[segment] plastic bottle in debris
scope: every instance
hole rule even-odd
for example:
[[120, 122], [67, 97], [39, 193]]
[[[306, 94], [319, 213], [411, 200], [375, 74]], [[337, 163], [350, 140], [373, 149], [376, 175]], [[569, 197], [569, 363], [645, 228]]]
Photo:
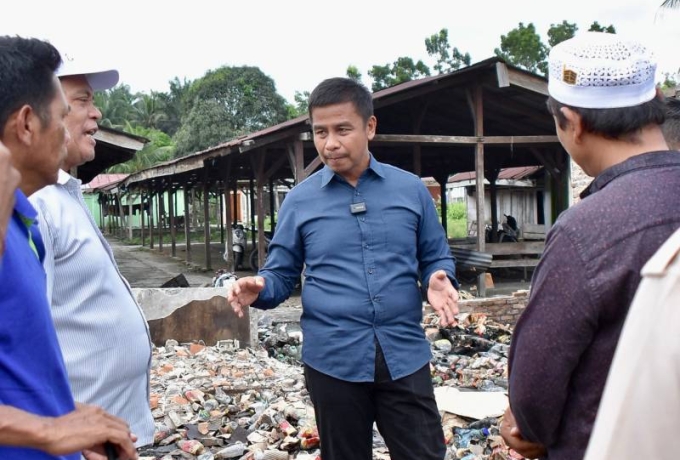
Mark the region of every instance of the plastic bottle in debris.
[[289, 456], [288, 452], [284, 451], [276, 450], [267, 450], [263, 452], [261, 451], [255, 453], [254, 460], [288, 460]]

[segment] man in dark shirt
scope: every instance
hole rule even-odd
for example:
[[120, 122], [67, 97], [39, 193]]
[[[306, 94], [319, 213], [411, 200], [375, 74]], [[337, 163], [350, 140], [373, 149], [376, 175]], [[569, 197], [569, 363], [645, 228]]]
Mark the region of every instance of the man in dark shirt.
[[306, 381], [315, 410], [323, 460], [370, 460], [372, 456], [372, 427], [375, 420], [394, 460], [442, 460], [446, 449], [430, 376], [430, 348], [421, 327], [422, 311], [420, 281], [443, 326], [451, 324], [458, 309], [454, 263], [431, 196], [417, 176], [375, 160], [367, 148], [377, 129], [370, 91], [352, 79], [336, 78], [323, 81], [310, 95], [309, 110], [316, 148], [325, 167], [295, 187], [287, 196], [281, 208], [276, 232], [270, 245], [267, 263], [258, 276], [238, 279], [227, 298], [239, 316], [243, 307], [273, 308], [289, 296], [304, 266], [305, 280], [302, 293], [304, 342], [303, 353]]
[[549, 108], [555, 119], [558, 138], [573, 160], [594, 180], [581, 195], [582, 200], [562, 214], [547, 236], [545, 252], [533, 278], [529, 302], [515, 329], [509, 360], [509, 385], [510, 406], [501, 425], [501, 431], [507, 443], [526, 457], [571, 460], [582, 458], [588, 443], [607, 375], [626, 314], [640, 281], [640, 272], [644, 264], [680, 225], [680, 154], [669, 151], [660, 127], [664, 120], [664, 103], [654, 84], [656, 65], [650, 52], [641, 44], [610, 34], [588, 32], [559, 44], [551, 50], [549, 61]]

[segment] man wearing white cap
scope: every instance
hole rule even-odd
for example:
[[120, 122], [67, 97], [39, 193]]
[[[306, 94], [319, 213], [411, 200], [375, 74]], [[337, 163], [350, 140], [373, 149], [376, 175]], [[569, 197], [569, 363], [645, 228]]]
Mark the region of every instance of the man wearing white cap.
[[650, 51], [642, 44], [610, 34], [590, 32], [581, 34], [554, 47], [549, 56], [549, 109], [555, 119], [557, 135], [563, 147], [583, 170], [595, 179], [581, 195], [582, 200], [561, 215], [547, 236], [545, 251], [534, 276], [528, 305], [516, 325], [509, 357], [509, 388], [510, 406], [501, 425], [501, 432], [508, 445], [527, 457], [571, 460], [583, 458], [593, 425], [607, 375], [626, 314], [640, 282], [640, 271], [645, 263], [680, 225], [680, 154], [669, 151], [660, 127], [664, 120], [664, 103], [655, 86], [656, 63]]
[[63, 64], [57, 73], [70, 108], [66, 123], [71, 139], [67, 146], [67, 157], [59, 174], [58, 183], [32, 195], [30, 200], [39, 212], [40, 229], [45, 241], [46, 254], [44, 265], [47, 276], [47, 293], [74, 398], [79, 401], [100, 406], [110, 413], [124, 419], [138, 437], [137, 446], [153, 443], [154, 425], [149, 406], [149, 373], [151, 357], [150, 335], [144, 315], [131, 293], [129, 285], [120, 273], [111, 251], [84, 202], [80, 188], [81, 182], [67, 173], [73, 168], [92, 160], [95, 154], [97, 122], [103, 116], [94, 103], [94, 91], [112, 88], [118, 81], [118, 71], [90, 67], [64, 54]]

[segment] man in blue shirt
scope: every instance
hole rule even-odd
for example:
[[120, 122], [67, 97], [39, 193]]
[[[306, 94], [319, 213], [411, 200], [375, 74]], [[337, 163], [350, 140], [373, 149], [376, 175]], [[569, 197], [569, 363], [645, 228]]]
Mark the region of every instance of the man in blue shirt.
[[421, 326], [422, 302], [420, 282], [443, 327], [453, 323], [458, 310], [454, 263], [430, 193], [417, 176], [375, 160], [368, 149], [368, 143], [375, 135], [377, 121], [373, 113], [372, 96], [364, 86], [348, 78], [335, 78], [323, 81], [310, 95], [309, 112], [316, 148], [325, 167], [294, 188], [283, 203], [265, 267], [254, 277], [240, 278], [232, 287], [227, 299], [240, 317], [243, 307], [274, 308], [290, 295], [304, 266], [305, 280], [302, 293], [304, 344], [302, 356], [307, 385], [314, 406], [321, 442], [321, 455], [324, 460], [370, 460], [372, 456], [372, 425], [376, 422], [394, 460], [443, 460], [446, 448], [430, 375], [430, 348]]
[[88, 460], [105, 460], [103, 445], [107, 441], [115, 445], [121, 458], [137, 458], [128, 425], [94, 406], [74, 405], [46, 296], [45, 274], [41, 264], [45, 251], [36, 223], [36, 211], [25, 198], [46, 185], [56, 182], [59, 169], [65, 156], [68, 137], [64, 122], [69, 109], [55, 72], [61, 61], [58, 51], [50, 44], [39, 40], [0, 36], [0, 141], [9, 149], [12, 165], [20, 174], [19, 188], [15, 191], [13, 212], [7, 228], [6, 247], [0, 267], [0, 459], [7, 460], [79, 459], [81, 450]]

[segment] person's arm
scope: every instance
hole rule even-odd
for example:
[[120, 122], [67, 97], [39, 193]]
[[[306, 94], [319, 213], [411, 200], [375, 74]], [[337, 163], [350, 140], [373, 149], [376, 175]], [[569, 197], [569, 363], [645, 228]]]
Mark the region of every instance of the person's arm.
[[279, 218], [274, 235], [268, 249], [267, 259], [265, 265], [258, 273], [265, 281], [257, 299], [252, 303], [253, 307], [264, 309], [274, 308], [289, 297], [299, 279], [304, 260], [304, 251], [296, 220], [296, 208], [295, 197], [291, 191], [283, 202], [279, 211]]
[[444, 232], [431, 196], [425, 186], [421, 182], [417, 188], [418, 197], [422, 208], [422, 218], [419, 225], [417, 239], [419, 268], [424, 290], [428, 290], [432, 275], [439, 270], [443, 270], [454, 288], [458, 290], [459, 284], [455, 276], [455, 264]]
[[554, 443], [562, 417], [572, 375], [583, 353], [589, 345], [597, 327], [598, 314], [595, 300], [590, 297], [590, 292], [594, 292], [587, 274], [587, 261], [580, 260], [578, 252], [564, 232], [554, 228], [546, 244], [546, 249], [536, 270], [528, 304], [516, 326], [512, 340], [509, 364], [509, 388], [510, 406], [522, 438], [548, 447]]
[[5, 237], [8, 225], [13, 212], [14, 203], [15, 199], [14, 195], [15, 191], [19, 184], [21, 177], [20, 173], [12, 166], [10, 154], [9, 150], [0, 141], [0, 235], [0, 264], [5, 247]]
[[79, 404], [73, 412], [60, 417], [48, 417], [35, 415], [11, 406], [0, 405], [0, 445], [33, 448], [54, 455], [64, 455], [87, 450], [90, 459], [107, 458], [97, 452], [103, 452], [103, 444], [108, 441], [115, 446], [121, 460], [138, 458], [128, 426], [125, 422], [107, 413], [103, 409], [93, 406]]

